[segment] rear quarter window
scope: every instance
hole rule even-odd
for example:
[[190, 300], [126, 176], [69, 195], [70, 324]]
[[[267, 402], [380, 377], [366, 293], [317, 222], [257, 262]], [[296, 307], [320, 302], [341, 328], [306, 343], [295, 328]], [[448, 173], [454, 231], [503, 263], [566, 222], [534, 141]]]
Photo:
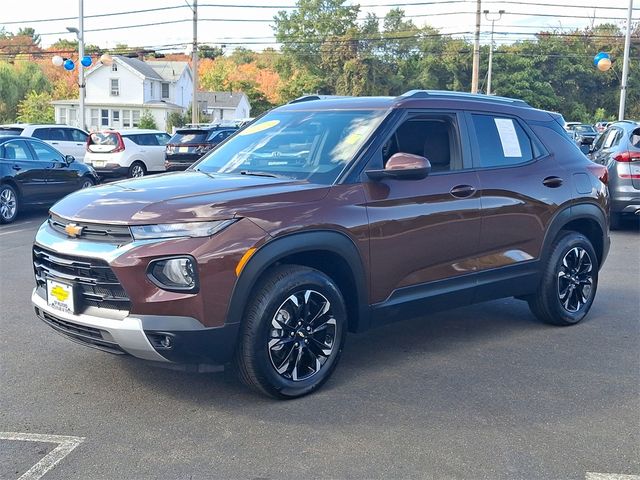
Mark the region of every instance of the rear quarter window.
[[481, 114], [472, 114], [472, 120], [478, 143], [480, 167], [487, 168], [514, 165], [529, 162], [537, 156], [531, 139], [517, 120], [512, 118]]

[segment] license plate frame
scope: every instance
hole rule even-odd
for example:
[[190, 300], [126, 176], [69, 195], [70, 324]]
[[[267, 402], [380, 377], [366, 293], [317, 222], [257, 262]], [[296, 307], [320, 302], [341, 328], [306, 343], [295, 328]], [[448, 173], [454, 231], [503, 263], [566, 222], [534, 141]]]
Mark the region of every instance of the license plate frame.
[[76, 312], [75, 289], [73, 284], [47, 278], [46, 281], [47, 303], [50, 307], [55, 308], [56, 310], [71, 314], [75, 314]]
[[93, 161], [93, 166], [96, 167], [101, 168], [105, 166], [106, 164], [106, 162], [104, 161]]

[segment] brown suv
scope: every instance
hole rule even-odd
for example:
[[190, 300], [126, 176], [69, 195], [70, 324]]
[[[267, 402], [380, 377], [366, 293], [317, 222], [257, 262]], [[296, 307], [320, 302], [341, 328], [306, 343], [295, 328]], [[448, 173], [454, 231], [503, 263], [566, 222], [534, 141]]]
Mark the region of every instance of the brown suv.
[[37, 284], [32, 297], [37, 315], [54, 329], [76, 341], [111, 353], [128, 354], [174, 367], [178, 365], [203, 370], [233, 362], [246, 383], [276, 397], [289, 398], [311, 393], [325, 381], [337, 365], [347, 331], [359, 332], [381, 324], [441, 309], [510, 296], [526, 300], [537, 318], [558, 325], [576, 324], [588, 313], [595, 296], [599, 270], [609, 250], [607, 168], [590, 162], [567, 136], [560, 115], [534, 109], [522, 101], [449, 92], [412, 91], [396, 98], [303, 98], [273, 110], [220, 145], [187, 171], [124, 181], [79, 191], [58, 202], [34, 239], [33, 262]]

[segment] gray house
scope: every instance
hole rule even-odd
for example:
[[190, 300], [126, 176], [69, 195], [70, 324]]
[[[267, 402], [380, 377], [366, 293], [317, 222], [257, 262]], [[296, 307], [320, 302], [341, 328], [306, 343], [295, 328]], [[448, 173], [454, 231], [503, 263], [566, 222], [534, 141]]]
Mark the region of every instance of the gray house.
[[230, 92], [226, 91], [220, 92], [214, 92], [200, 91], [198, 94], [198, 105], [201, 112], [210, 116], [211, 121], [244, 119], [250, 117], [251, 106], [247, 97], [243, 92]]

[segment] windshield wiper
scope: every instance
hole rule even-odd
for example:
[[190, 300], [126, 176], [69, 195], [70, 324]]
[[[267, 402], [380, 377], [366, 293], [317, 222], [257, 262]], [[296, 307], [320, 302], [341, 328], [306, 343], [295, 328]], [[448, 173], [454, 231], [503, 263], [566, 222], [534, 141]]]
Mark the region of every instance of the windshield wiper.
[[239, 172], [242, 175], [259, 176], [263, 177], [280, 178], [289, 178], [284, 176], [261, 171], [255, 171], [243, 170]]

